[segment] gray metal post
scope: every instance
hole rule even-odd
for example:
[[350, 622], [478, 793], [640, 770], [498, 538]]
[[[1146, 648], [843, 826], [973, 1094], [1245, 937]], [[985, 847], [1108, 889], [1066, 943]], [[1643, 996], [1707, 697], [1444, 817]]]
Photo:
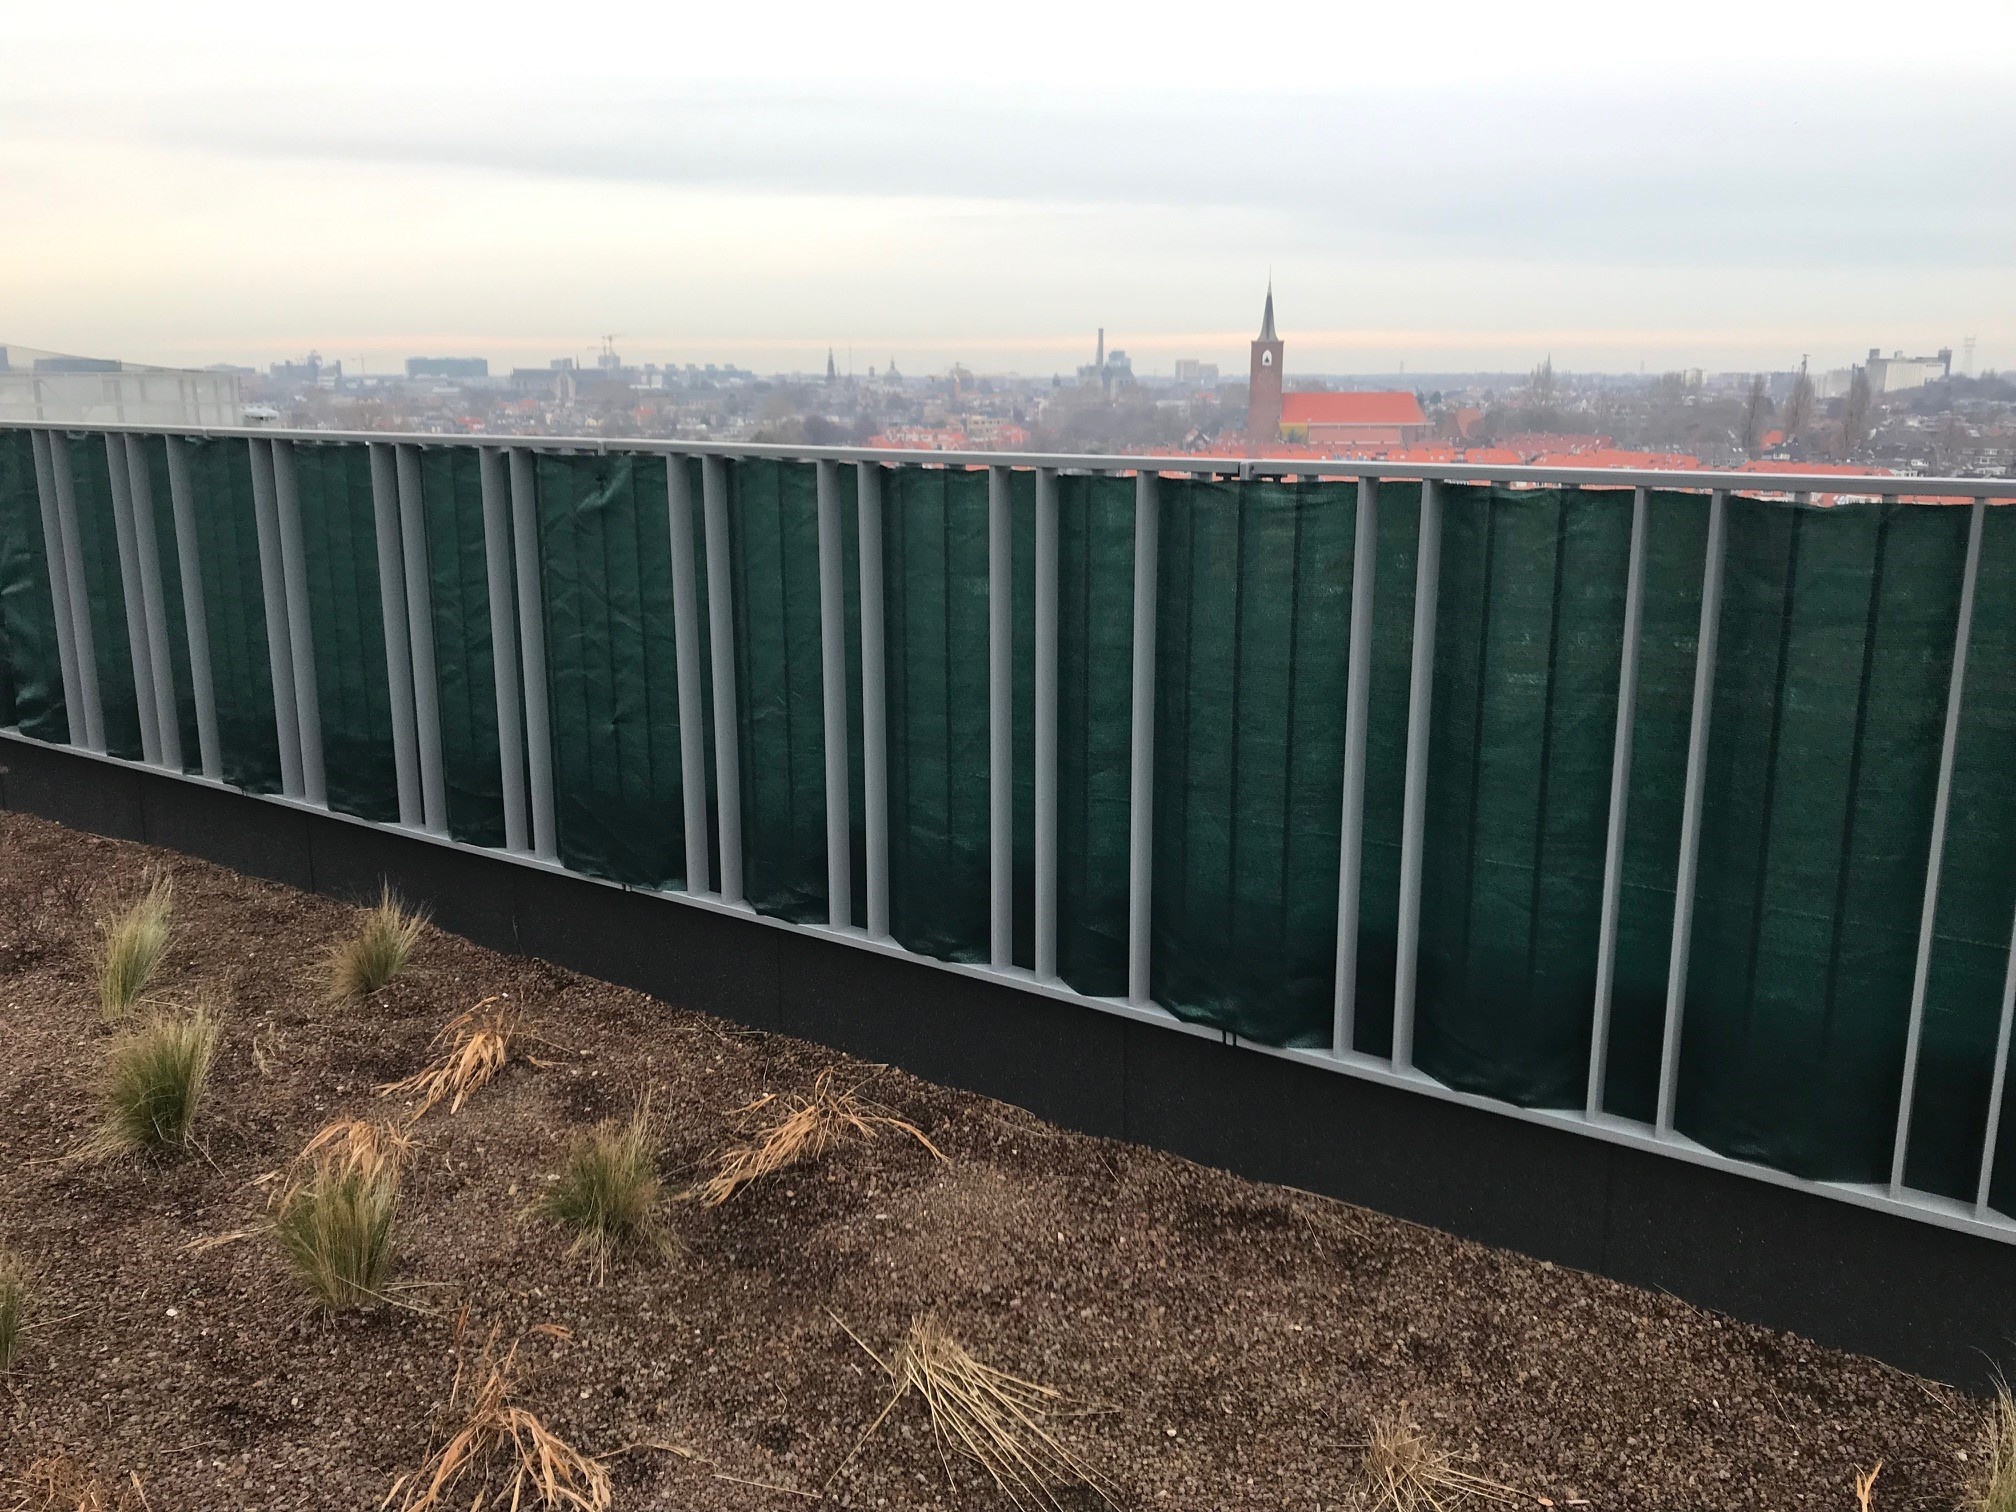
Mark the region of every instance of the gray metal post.
[[885, 623], [883, 556], [883, 511], [880, 464], [861, 462], [856, 467], [859, 553], [863, 719], [864, 813], [868, 934], [880, 940], [889, 937]]
[[107, 431], [103, 436], [127, 639], [143, 758], [148, 765], [160, 765], [159, 722], [152, 681], [152, 656], [147, 633], [148, 622], [140, 586], [140, 571], [127, 454], [121, 435]]
[[1975, 1199], [1976, 1216], [1985, 1216], [1989, 1210], [1989, 1199], [2008, 1071], [2012, 1028], [2016, 1023], [2016, 925], [2013, 924], [2000, 1009], [1997, 1041]]
[[1058, 772], [1058, 653], [1059, 631], [1058, 576], [1058, 490], [1056, 469], [1039, 467], [1035, 472], [1034, 585], [1034, 761], [1033, 784], [1034, 822], [1034, 971], [1040, 979], [1051, 980], [1057, 975]]
[[262, 580], [263, 600], [283, 790], [288, 797], [300, 797], [304, 792], [300, 743], [300, 731], [283, 560], [280, 546], [271, 440], [256, 438], [247, 439]]
[[706, 796], [706, 757], [694, 530], [695, 526], [689, 457], [674, 453], [666, 458], [680, 736], [686, 882], [688, 892], [705, 893], [711, 889]]
[[394, 449], [408, 627], [412, 652], [415, 717], [424, 829], [445, 834], [447, 827], [445, 784], [439, 708], [439, 687], [432, 612], [429, 555], [425, 532], [424, 494], [418, 447], [400, 443]]
[[1136, 475], [1133, 648], [1130, 768], [1128, 975], [1129, 1001], [1140, 1006], [1151, 1002], [1151, 956], [1154, 798], [1156, 644], [1158, 620], [1159, 549], [1159, 477], [1144, 470]]
[[276, 512], [281, 549], [300, 732], [302, 795], [310, 803], [326, 806], [327, 799], [317, 674], [314, 656], [312, 621], [293, 442], [277, 439], [272, 443]]
[[1396, 1069], [1412, 1069], [1416, 999], [1428, 753], [1439, 592], [1441, 503], [1438, 483], [1428, 479], [1421, 484], [1417, 572], [1404, 781], [1392, 1060]]
[[214, 684], [192, 482], [190, 477], [186, 441], [172, 435], [165, 440], [167, 465], [185, 629], [189, 651], [191, 692], [198, 732], [199, 758], [203, 775], [213, 781], [222, 781], [222, 763]]
[[743, 900], [743, 861], [740, 805], [739, 736], [736, 689], [731, 547], [729, 525], [727, 463], [719, 456], [709, 456], [703, 459], [702, 477], [706, 564], [709, 589], [710, 644], [715, 722], [716, 775], [720, 861], [720, 896], [728, 902]]
[[373, 443], [368, 446], [373, 499], [375, 539], [400, 819], [401, 826], [420, 829], [425, 823], [414, 699], [412, 650], [408, 623], [395, 449], [391, 444]]
[[[79, 695], [87, 749], [104, 754], [107, 747], [88, 584], [83, 561], [67, 438], [61, 431], [46, 431], [71, 616], [73, 643], [76, 649]], [[70, 733], [75, 744], [75, 725]]]
[[486, 446], [479, 451], [479, 478], [484, 526], [487, 590], [506, 840], [506, 849], [523, 853], [530, 844], [525, 777], [525, 754], [520, 705], [521, 680], [517, 655], [518, 640], [509, 519], [508, 483], [501, 449]]
[[552, 763], [552, 748], [537, 504], [537, 481], [532, 457], [520, 447], [508, 452], [524, 700], [527, 764], [534, 855], [549, 861], [558, 859], [558, 846]]
[[1642, 621], [1642, 606], [1648, 491], [1642, 487], [1634, 489], [1612, 766], [1589, 1067], [1586, 1085], [1585, 1113], [1592, 1118], [1603, 1112], [1616, 962], [1616, 941], [1620, 903]]
[[1361, 476], [1357, 491], [1347, 668], [1345, 738], [1340, 829], [1339, 895], [1333, 1012], [1332, 1050], [1339, 1055], [1350, 1053], [1354, 1045], [1358, 941], [1362, 869], [1364, 788], [1369, 718], [1369, 689], [1376, 569], [1379, 479]]
[[165, 767], [180, 772], [184, 764], [178, 708], [161, 567], [155, 504], [143, 438], [129, 433], [121, 438], [126, 460], [142, 606], [147, 622], [147, 641], [160, 761]]
[[79, 661], [63, 527], [58, 508], [48, 434], [40, 430], [31, 431], [31, 448], [34, 464], [59, 663], [59, 669], [70, 744], [81, 746], [89, 745], [85, 730]]
[[1673, 1131], [1696, 881], [1708, 741], [1715, 676], [1726, 535], [1726, 491], [1716, 489], [1711, 496], [1700, 618], [1697, 636], [1697, 662], [1683, 800], [1682, 827], [1656, 1110], [1655, 1132], [1664, 1137]]
[[1952, 774], [1961, 716], [1986, 504], [1978, 499], [1971, 506], [1964, 571], [1956, 625], [1918, 941], [1890, 1173], [1890, 1192], [1894, 1198], [1903, 1191], [1939, 893], [1950, 806]]
[[988, 469], [989, 663], [990, 961], [997, 970], [1012, 966], [1013, 874], [1012, 542], [1008, 468], [996, 466]]
[[843, 546], [838, 462], [823, 460], [815, 463], [820, 589], [822, 695], [829, 924], [838, 929], [852, 924], [851, 871], [851, 826], [847, 729]]

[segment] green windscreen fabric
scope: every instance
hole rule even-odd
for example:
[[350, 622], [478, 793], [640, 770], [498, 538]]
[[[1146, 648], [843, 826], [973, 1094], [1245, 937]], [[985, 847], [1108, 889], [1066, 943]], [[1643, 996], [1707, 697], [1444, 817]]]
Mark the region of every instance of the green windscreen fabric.
[[215, 696], [223, 780], [251, 792], [276, 793], [282, 788], [260, 561], [248, 448], [244, 440], [191, 440], [186, 445]]
[[676, 653], [665, 462], [658, 457], [540, 452], [535, 459], [559, 848], [564, 865], [594, 875], [654, 889], [682, 886], [686, 876]]
[[82, 433], [54, 440], [59, 448], [66, 445], [93, 646], [93, 658], [103, 716], [107, 752], [118, 757], [137, 760], [143, 755], [139, 715], [109, 465], [103, 434]]
[[504, 810], [479, 453], [475, 447], [427, 447], [419, 450], [448, 830], [455, 839], [478, 845], [501, 846], [505, 843]]
[[1629, 491], [1513, 490], [1484, 486], [1443, 488], [1440, 575], [1427, 769], [1415, 1065], [1449, 1085], [1524, 1105], [1580, 1107], [1585, 1097], [1631, 523]]
[[1151, 978], [1155, 999], [1181, 1016], [1273, 1045], [1327, 1045], [1332, 1021], [1346, 668], [1356, 509], [1354, 484], [1163, 480], [1161, 487], [1155, 754], [1154, 876]]
[[328, 802], [333, 809], [380, 822], [398, 822], [399, 810], [369, 449], [364, 445], [297, 443], [292, 450], [301, 520]]
[[0, 431], [0, 725], [39, 739], [63, 743], [70, 739], [49, 577], [49, 551], [45, 545], [31, 435], [25, 430]]
[[[158, 560], [167, 642], [168, 661], [173, 684], [172, 713], [180, 739], [183, 771], [201, 771], [200, 745], [178, 542], [175, 529], [172, 491], [165, 438], [152, 436], [140, 438], [150, 519], [136, 521]], [[141, 502], [136, 482], [136, 506]]]

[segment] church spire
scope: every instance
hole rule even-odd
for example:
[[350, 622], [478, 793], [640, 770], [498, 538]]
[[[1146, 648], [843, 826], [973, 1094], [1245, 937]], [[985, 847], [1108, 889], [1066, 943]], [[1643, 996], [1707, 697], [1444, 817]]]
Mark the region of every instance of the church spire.
[[1263, 342], [1271, 342], [1277, 340], [1275, 328], [1271, 280], [1271, 276], [1268, 285], [1261, 330], [1258, 339]]

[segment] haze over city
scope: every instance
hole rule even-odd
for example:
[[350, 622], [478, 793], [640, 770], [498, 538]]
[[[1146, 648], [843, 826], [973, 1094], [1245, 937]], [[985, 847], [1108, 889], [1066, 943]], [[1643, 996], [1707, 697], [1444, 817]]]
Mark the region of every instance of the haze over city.
[[1288, 4], [1258, 15], [1027, 6], [1011, 13], [888, 7], [866, 13], [796, 5], [710, 14], [624, 4], [577, 12], [510, 5], [472, 14], [362, 2], [338, 13], [38, 5], [12, 18], [0, 103], [0, 188], [14, 232], [0, 248], [5, 337], [39, 347], [175, 365], [285, 360], [313, 348], [369, 372], [423, 352], [479, 352], [499, 368], [592, 354], [606, 332], [639, 356], [790, 372], [900, 362], [906, 371], [1072, 372], [1101, 325], [1147, 375], [1192, 357], [1243, 371], [1258, 291], [1270, 273], [1294, 311], [1293, 369], [1310, 372], [1523, 371], [1543, 357], [1585, 371], [1835, 368], [1873, 344], [1917, 353], [1976, 339], [1975, 371], [2015, 364], [2016, 104], [2006, 87], [2016, 9], [1988, 0], [1947, 0], [1869, 23], [1834, 6], [1709, 4], [1678, 14], [1564, 6], [1541, 22], [1509, 6], [1459, 3], [1425, 18]]

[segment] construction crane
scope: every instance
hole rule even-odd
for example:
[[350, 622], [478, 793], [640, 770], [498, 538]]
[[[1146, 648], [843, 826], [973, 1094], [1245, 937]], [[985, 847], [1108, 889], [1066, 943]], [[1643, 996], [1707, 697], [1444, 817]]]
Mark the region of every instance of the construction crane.
[[613, 344], [624, 333], [610, 333], [602, 336], [602, 351], [597, 365], [606, 370], [613, 370], [621, 366]]

